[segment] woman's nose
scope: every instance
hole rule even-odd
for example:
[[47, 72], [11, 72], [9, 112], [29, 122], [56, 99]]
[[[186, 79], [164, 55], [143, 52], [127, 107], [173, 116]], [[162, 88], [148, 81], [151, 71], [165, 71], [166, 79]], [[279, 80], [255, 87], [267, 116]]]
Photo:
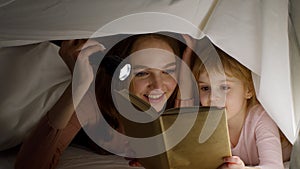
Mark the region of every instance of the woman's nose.
[[162, 89], [163, 87], [164, 82], [164, 78], [159, 74], [153, 74], [150, 79], [150, 82], [151, 88], [156, 89]]

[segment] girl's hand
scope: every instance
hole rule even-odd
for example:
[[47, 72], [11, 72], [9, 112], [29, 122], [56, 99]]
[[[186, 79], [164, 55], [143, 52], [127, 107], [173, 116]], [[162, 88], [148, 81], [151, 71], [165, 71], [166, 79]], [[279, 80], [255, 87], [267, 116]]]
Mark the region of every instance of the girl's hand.
[[224, 164], [217, 169], [245, 169], [245, 165], [243, 161], [237, 156], [233, 156], [229, 157], [225, 157], [224, 160]]
[[129, 160], [129, 164], [128, 162], [129, 166], [134, 167], [142, 167], [142, 166], [138, 161], [138, 159], [132, 158], [126, 158], [124, 159]]

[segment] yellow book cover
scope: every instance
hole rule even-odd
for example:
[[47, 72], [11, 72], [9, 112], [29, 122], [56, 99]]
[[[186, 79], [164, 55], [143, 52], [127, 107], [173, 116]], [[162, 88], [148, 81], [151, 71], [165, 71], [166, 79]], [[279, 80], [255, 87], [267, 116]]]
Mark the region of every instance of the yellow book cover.
[[[139, 113], [143, 113], [151, 119], [150, 121], [139, 123], [122, 116], [121, 120], [124, 125], [125, 134], [130, 137], [139, 138], [144, 138], [157, 137], [152, 141], [144, 144], [139, 147], [129, 142], [129, 146], [135, 151], [139, 151], [142, 146], [147, 147], [145, 151], [151, 150], [152, 154], [142, 153], [141, 157], [137, 156], [140, 163], [147, 169], [217, 169], [223, 162], [223, 157], [231, 156], [230, 142], [225, 109], [221, 109], [214, 107], [201, 107], [197, 106], [193, 107], [185, 107], [169, 109], [159, 113], [146, 102], [131, 94], [126, 90], [122, 90], [120, 91], [116, 91], [117, 104], [122, 111], [127, 111], [127, 107], [132, 106], [138, 109]], [[152, 153], [156, 151], [160, 153]]]

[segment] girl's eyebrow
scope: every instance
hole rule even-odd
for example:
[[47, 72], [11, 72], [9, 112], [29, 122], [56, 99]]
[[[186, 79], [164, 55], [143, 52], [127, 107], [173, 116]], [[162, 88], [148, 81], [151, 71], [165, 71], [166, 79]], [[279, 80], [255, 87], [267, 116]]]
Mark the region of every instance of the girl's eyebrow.
[[[237, 81], [234, 79], [225, 79], [227, 80], [222, 80], [218, 82], [220, 83], [231, 82], [232, 83]], [[199, 80], [198, 79], [198, 83], [208, 83], [206, 82]]]
[[[133, 69], [143, 69], [152, 68], [144, 65], [136, 65], [131, 69], [135, 70]], [[176, 62], [173, 62], [169, 63], [162, 67], [162, 69], [164, 69], [174, 66], [176, 66]]]

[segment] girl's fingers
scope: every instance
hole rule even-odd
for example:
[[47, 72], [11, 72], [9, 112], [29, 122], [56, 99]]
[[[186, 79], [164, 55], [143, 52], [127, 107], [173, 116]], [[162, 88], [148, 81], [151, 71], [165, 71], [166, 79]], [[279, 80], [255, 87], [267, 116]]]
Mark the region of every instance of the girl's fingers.
[[134, 160], [129, 161], [129, 165], [133, 167], [141, 167], [143, 166], [139, 163], [137, 159], [132, 159]]
[[232, 156], [230, 157], [226, 157], [224, 158], [224, 162], [225, 162], [227, 167], [231, 169], [237, 169], [245, 167], [244, 162], [237, 156]]
[[225, 157], [224, 159], [224, 162], [237, 163], [241, 162], [241, 159], [237, 156], [233, 156], [229, 157]]

